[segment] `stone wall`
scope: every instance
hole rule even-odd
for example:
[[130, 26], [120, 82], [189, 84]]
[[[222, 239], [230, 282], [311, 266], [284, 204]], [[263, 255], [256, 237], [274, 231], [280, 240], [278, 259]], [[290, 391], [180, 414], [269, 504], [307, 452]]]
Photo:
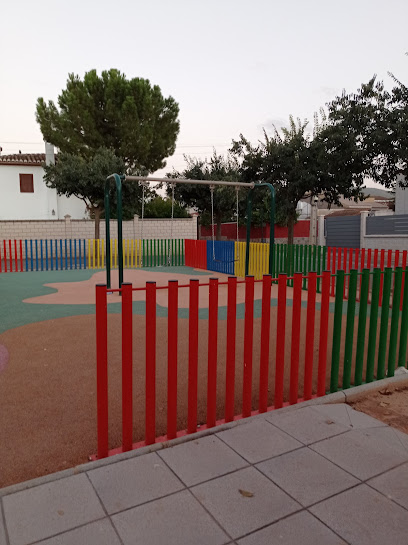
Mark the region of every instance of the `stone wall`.
[[[0, 221], [0, 240], [17, 239], [83, 239], [94, 238], [94, 222], [90, 220], [72, 220], [68, 215], [64, 220], [42, 220], [20, 221]], [[136, 239], [140, 238], [149, 239], [184, 238], [197, 239], [197, 217], [171, 219], [146, 219], [142, 220], [136, 215], [133, 221], [123, 221], [123, 239]], [[110, 220], [110, 234], [112, 239], [117, 238], [117, 220]], [[105, 224], [102, 220], [100, 228], [100, 237], [105, 239]]]
[[375, 249], [382, 250], [380, 249], [391, 250], [399, 250], [401, 251], [408, 250], [408, 235], [366, 235], [363, 239], [363, 247], [367, 249]]

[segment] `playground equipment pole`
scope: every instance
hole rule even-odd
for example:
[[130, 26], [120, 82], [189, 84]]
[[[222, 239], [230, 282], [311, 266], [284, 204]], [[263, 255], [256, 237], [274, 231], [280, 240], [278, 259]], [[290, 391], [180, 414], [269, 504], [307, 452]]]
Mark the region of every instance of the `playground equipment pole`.
[[122, 182], [126, 177], [123, 175], [113, 174], [108, 177], [105, 182], [104, 204], [105, 208], [106, 247], [106, 260], [107, 282], [107, 287], [111, 288], [111, 265], [110, 260], [111, 256], [110, 251], [110, 212], [109, 189], [109, 183], [112, 178], [115, 181], [117, 198], [117, 214], [118, 236], [118, 246], [119, 268], [119, 288], [121, 288], [123, 281], [123, 248], [122, 225]]

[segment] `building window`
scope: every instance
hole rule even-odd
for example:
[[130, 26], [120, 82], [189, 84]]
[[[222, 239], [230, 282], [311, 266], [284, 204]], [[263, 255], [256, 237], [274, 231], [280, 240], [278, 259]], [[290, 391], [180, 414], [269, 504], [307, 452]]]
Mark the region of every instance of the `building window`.
[[34, 191], [33, 178], [33, 174], [21, 174], [19, 175], [20, 179], [20, 192], [23, 193], [33, 193]]

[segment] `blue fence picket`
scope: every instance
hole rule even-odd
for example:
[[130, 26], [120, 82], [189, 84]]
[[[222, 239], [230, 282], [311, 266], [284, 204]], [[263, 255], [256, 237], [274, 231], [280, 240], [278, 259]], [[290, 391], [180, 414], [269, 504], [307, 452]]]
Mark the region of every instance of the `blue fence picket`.
[[212, 241], [207, 241], [207, 269], [213, 271], [231, 275], [234, 275], [235, 249], [235, 244], [231, 241], [214, 241], [214, 247]]
[[53, 270], [53, 244], [52, 239], [48, 242], [50, 242], [50, 262], [51, 270]]
[[40, 249], [41, 265], [41, 271], [45, 270], [44, 269], [43, 254], [43, 241], [41, 238], [40, 243]]
[[74, 264], [76, 270], [77, 268], [77, 250], [76, 239], [74, 239]]
[[87, 267], [86, 252], [86, 242], [84, 238], [83, 243], [84, 260], [84, 269], [88, 268]]
[[33, 242], [34, 241], [30, 240], [30, 259], [31, 271], [33, 271]]
[[36, 238], [35, 243], [35, 250], [36, 254], [35, 258], [36, 262], [36, 271], [40, 270], [39, 269], [38, 262], [38, 241]]
[[73, 267], [71, 266], [73, 265], [72, 258], [72, 239], [70, 239], [69, 244], [70, 252], [69, 250], [70, 256], [70, 269], [71, 271]]
[[62, 239], [60, 239], [60, 267], [62, 271], [63, 269], [63, 246]]

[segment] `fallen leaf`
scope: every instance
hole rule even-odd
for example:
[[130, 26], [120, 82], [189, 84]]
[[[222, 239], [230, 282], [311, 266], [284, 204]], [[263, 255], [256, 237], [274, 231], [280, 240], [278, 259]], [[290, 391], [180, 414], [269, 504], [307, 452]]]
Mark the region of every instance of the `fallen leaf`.
[[326, 420], [326, 424], [334, 424], [334, 421], [332, 420]]
[[390, 404], [386, 402], [385, 402], [381, 402], [378, 404], [382, 407], [386, 407]]
[[254, 493], [250, 492], [245, 490], [239, 489], [239, 493], [243, 496], [248, 498], [252, 498], [254, 495]]
[[59, 510], [57, 511], [58, 515], [62, 516], [63, 514], [64, 516], [64, 511], [63, 510]]
[[380, 391], [379, 390], [379, 394], [384, 395], [392, 395], [392, 392], [387, 389], [384, 390]]

